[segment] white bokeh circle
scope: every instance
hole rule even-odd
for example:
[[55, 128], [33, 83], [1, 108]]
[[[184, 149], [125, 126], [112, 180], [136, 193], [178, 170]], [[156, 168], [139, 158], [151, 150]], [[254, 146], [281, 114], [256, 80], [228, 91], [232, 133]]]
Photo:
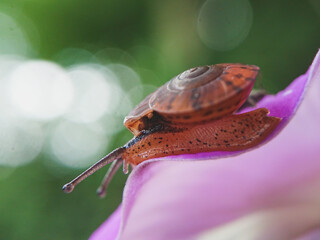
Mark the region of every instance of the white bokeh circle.
[[71, 80], [65, 70], [53, 63], [45, 61], [28, 61], [16, 68], [11, 75], [10, 84], [9, 89], [13, 106], [19, 109], [24, 116], [28, 118], [42, 120], [49, 120], [58, 117], [67, 111], [73, 100], [73, 95], [74, 89]]

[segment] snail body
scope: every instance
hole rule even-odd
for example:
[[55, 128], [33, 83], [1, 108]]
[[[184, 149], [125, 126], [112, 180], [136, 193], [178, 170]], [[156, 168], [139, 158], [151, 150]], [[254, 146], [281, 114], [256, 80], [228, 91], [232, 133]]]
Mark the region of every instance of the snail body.
[[253, 87], [259, 68], [253, 65], [233, 64], [217, 64], [215, 65], [193, 68], [182, 73], [145, 98], [136, 108], [131, 111], [124, 121], [124, 125], [134, 134], [134, 138], [125, 145], [115, 150], [95, 164], [82, 174], [63, 187], [64, 192], [71, 192], [76, 185], [88, 176], [108, 163], [113, 162], [98, 191], [99, 196], [105, 195], [105, 190], [113, 175], [123, 162], [125, 173], [129, 164], [134, 166], [148, 159], [181, 154], [192, 154], [201, 152], [224, 151], [234, 151], [243, 150], [257, 145], [270, 134], [280, 121], [279, 117], [268, 117], [269, 111], [264, 108], [241, 114], [234, 114], [246, 101]]
[[160, 129], [151, 133], [143, 134], [139, 137], [134, 138], [125, 146], [125, 150], [122, 157], [131, 164], [136, 165], [148, 159], [166, 156], [184, 154], [192, 154], [202, 152], [225, 151], [238, 151], [258, 145], [277, 125], [280, 119], [267, 116], [269, 112], [266, 108], [261, 108], [253, 111], [237, 115], [231, 115], [218, 120], [195, 125], [189, 124], [182, 127], [171, 128], [173, 127]]

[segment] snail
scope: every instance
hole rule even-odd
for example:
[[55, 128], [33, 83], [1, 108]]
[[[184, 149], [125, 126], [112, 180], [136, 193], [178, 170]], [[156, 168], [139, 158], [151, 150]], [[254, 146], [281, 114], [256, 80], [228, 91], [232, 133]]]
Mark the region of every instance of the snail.
[[104, 196], [107, 186], [115, 173], [123, 163], [124, 174], [128, 172], [129, 164], [135, 166], [148, 159], [181, 154], [192, 154], [201, 152], [224, 151], [237, 151], [246, 149], [256, 146], [270, 134], [277, 126], [281, 119], [268, 116], [269, 112], [265, 107], [239, 114], [234, 113], [247, 101], [260, 68], [254, 65], [234, 64], [217, 64], [213, 65], [192, 68], [175, 77], [146, 98], [124, 118], [124, 124], [135, 136], [126, 144], [110, 153], [88, 169], [69, 183], [63, 186], [64, 192], [69, 193], [83, 180], [105, 165], [112, 163], [97, 192], [99, 196]]

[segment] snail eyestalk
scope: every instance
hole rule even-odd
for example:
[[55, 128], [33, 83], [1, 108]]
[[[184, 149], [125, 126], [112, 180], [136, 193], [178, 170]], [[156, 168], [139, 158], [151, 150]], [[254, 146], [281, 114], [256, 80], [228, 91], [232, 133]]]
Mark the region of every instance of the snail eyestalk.
[[122, 162], [121, 156], [125, 149], [126, 148], [122, 147], [117, 149], [116, 149], [100, 160], [85, 171], [77, 177], [70, 182], [66, 184], [62, 187], [62, 189], [65, 193], [69, 193], [72, 192], [76, 185], [77, 185], [85, 179], [101, 168], [110, 163], [114, 161], [116, 161], [116, 162], [121, 159]]
[[123, 172], [124, 174], [128, 174], [129, 170], [129, 163], [125, 161], [123, 163]]
[[109, 168], [105, 176], [104, 177], [100, 186], [97, 190], [97, 193], [100, 198], [104, 197], [106, 193], [106, 190], [112, 178], [117, 171], [120, 167], [122, 163], [123, 162], [125, 162], [120, 158], [116, 160], [115, 160]]

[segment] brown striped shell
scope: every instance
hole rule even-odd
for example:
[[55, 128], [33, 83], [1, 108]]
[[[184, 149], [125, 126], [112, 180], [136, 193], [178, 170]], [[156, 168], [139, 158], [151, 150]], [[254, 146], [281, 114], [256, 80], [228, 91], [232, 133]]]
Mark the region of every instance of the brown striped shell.
[[252, 89], [257, 75], [259, 71], [259, 67], [253, 65], [233, 64], [218, 64], [214, 65], [198, 67], [187, 70], [174, 78], [144, 99], [136, 108], [131, 111], [124, 121], [125, 126], [136, 136], [143, 130], [148, 130], [160, 123], [175, 124], [180, 124], [201, 123], [217, 119], [231, 114], [237, 110], [247, 99]]

